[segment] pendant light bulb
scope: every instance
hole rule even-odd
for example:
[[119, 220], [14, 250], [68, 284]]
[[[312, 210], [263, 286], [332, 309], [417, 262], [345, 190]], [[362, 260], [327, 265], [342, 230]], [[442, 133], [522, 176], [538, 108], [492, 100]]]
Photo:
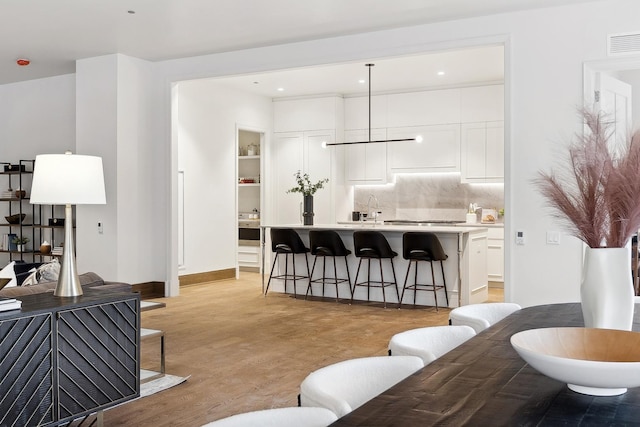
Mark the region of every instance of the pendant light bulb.
[[322, 141], [321, 146], [324, 149], [328, 148], [327, 147], [327, 143], [326, 141]]
[[422, 135], [418, 135], [415, 137], [415, 141], [418, 143], [422, 143], [423, 142], [423, 138]]

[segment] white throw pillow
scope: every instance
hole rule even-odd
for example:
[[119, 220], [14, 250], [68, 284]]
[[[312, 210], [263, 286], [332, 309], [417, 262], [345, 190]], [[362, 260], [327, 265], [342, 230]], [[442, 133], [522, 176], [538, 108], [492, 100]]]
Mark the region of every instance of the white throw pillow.
[[17, 282], [14, 269], [15, 261], [12, 261], [0, 271], [0, 278], [7, 278], [12, 280], [4, 287], [12, 287], [17, 286]]
[[53, 259], [52, 261], [44, 264], [37, 268], [37, 279], [38, 283], [54, 281], [58, 280], [60, 269], [60, 265], [57, 259]]
[[37, 275], [37, 271], [36, 269], [32, 269], [31, 271], [30, 269], [30, 275], [26, 277], [21, 286], [24, 287], [38, 284]]

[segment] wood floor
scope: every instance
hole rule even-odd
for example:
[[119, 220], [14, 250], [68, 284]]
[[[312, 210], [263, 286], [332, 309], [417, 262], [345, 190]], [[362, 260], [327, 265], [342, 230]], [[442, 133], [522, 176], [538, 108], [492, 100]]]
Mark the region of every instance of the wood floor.
[[[342, 302], [295, 299], [284, 294], [271, 293], [266, 297], [261, 295], [260, 275], [254, 273], [242, 273], [240, 280], [230, 280], [182, 287], [180, 297], [157, 299], [166, 303], [166, 308], [142, 313], [142, 327], [165, 330], [166, 336], [166, 373], [191, 377], [186, 383], [153, 395], [106, 411], [104, 415], [105, 426], [196, 426], [237, 413], [270, 408], [296, 406], [299, 383], [313, 370], [345, 359], [387, 354], [387, 344], [393, 334], [412, 328], [447, 324], [449, 310], [428, 308], [384, 308], [363, 303], [351, 305]], [[146, 341], [142, 347], [142, 368], [158, 365], [158, 346]], [[502, 299], [502, 290], [491, 289], [490, 300]]]

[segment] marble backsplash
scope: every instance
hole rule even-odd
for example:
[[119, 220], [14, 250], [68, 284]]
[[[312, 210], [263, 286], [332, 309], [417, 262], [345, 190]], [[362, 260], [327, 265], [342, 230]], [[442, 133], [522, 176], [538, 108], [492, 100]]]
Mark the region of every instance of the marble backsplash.
[[[400, 219], [411, 220], [438, 219], [459, 220], [464, 221], [470, 203], [476, 203], [479, 207], [500, 209], [504, 208], [504, 184], [466, 184], [460, 183], [460, 174], [406, 174], [396, 176], [395, 184], [376, 186], [354, 186], [354, 211], [366, 212], [371, 194], [377, 198], [381, 219]], [[372, 197], [370, 204], [372, 211], [376, 203]]]

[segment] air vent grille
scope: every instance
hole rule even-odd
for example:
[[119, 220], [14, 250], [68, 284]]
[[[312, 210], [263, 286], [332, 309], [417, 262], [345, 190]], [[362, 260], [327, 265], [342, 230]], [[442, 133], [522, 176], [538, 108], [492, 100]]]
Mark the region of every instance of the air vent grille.
[[640, 32], [634, 32], [632, 33], [624, 33], [608, 35], [607, 41], [608, 56], [629, 55], [640, 54]]

